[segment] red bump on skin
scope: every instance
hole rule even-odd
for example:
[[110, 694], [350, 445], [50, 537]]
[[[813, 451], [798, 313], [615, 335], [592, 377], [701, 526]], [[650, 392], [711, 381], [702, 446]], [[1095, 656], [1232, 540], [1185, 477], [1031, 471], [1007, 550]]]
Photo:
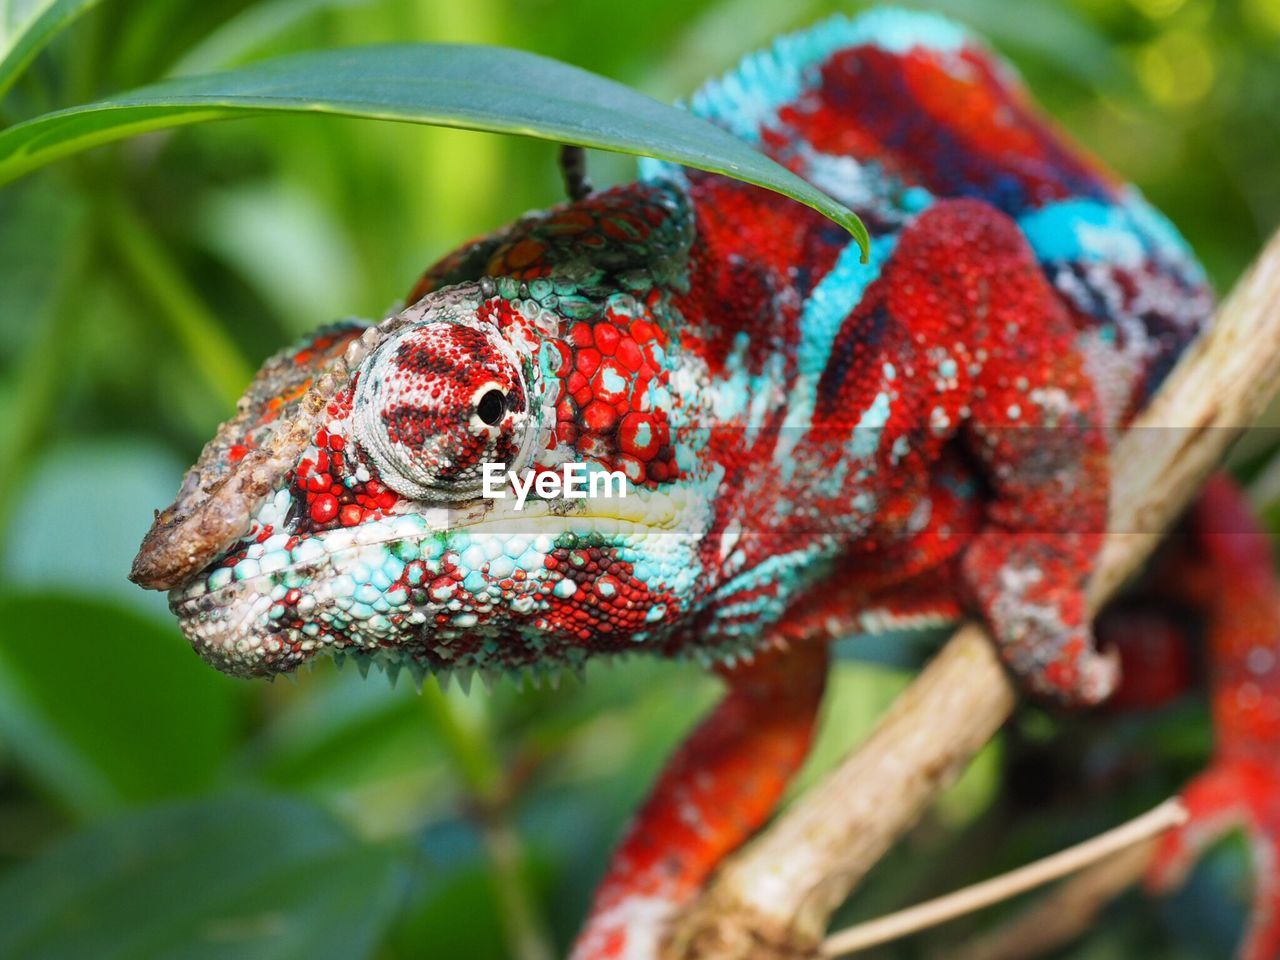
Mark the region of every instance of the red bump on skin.
[[610, 403], [615, 403], [626, 397], [630, 378], [628, 372], [620, 366], [618, 362], [612, 359], [604, 361], [592, 379], [591, 386], [595, 396]]
[[636, 342], [631, 339], [625, 339], [618, 344], [616, 356], [626, 369], [633, 372], [639, 370], [644, 358]]
[[582, 411], [582, 422], [585, 428], [592, 433], [601, 434], [605, 433], [612, 429], [618, 422], [618, 413], [612, 406], [602, 401], [598, 400], [591, 403]]
[[622, 419], [618, 433], [619, 446], [623, 452], [644, 461], [651, 460], [659, 450], [659, 432], [652, 416], [642, 413], [629, 413]]
[[643, 319], [635, 319], [630, 325], [630, 332], [632, 337], [637, 341], [643, 342], [655, 339], [657, 335], [657, 331], [653, 324]]
[[610, 323], [605, 322], [597, 325], [594, 329], [594, 335], [595, 343], [601, 353], [607, 356], [612, 356], [617, 348], [622, 336], [617, 328]]
[[311, 519], [318, 524], [324, 524], [332, 521], [338, 512], [338, 504], [336, 498], [330, 494], [324, 493], [316, 497], [312, 503], [310, 510]]
[[578, 352], [575, 364], [576, 370], [585, 376], [589, 377], [597, 371], [601, 361], [601, 352], [593, 348], [584, 348]]

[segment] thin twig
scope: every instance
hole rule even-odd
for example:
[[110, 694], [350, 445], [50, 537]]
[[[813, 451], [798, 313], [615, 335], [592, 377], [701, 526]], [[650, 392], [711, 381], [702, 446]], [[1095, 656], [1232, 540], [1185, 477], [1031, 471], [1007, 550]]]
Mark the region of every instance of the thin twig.
[[1019, 916], [966, 944], [947, 947], [938, 960], [1026, 960], [1043, 955], [1067, 943], [1092, 926], [1099, 912], [1112, 900], [1141, 879], [1155, 851], [1157, 840], [1149, 839], [1101, 861], [1071, 878], [1040, 899]]
[[1065, 850], [999, 876], [952, 893], [844, 930], [827, 937], [822, 952], [828, 957], [843, 957], [914, 933], [990, 906], [1084, 869], [1186, 822], [1188, 812], [1179, 800], [1171, 799], [1150, 811], [1120, 826]]

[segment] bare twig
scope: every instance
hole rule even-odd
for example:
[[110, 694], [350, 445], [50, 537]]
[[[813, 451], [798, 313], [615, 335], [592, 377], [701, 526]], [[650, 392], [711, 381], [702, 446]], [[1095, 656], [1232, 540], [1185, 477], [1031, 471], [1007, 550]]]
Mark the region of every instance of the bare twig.
[[944, 955], [947, 960], [1030, 960], [1069, 942], [1090, 926], [1104, 906], [1142, 877], [1156, 847], [1157, 839], [1150, 839], [1114, 855], [1084, 870], [1041, 899], [1015, 919], [966, 945], [948, 948]]
[[1173, 799], [1120, 826], [1060, 852], [991, 879], [895, 913], [841, 931], [828, 937], [823, 945], [823, 953], [830, 957], [843, 957], [914, 933], [1009, 899], [1037, 887], [1093, 866], [1135, 846], [1145, 847], [1150, 839], [1186, 821], [1188, 812], [1179, 800]]
[[[715, 960], [816, 957], [831, 912], [1009, 716], [1016, 696], [983, 630], [971, 624], [963, 627], [890, 710], [864, 744], [723, 867], [700, 897], [674, 922], [664, 957]], [[1280, 384], [1280, 236], [1272, 240], [1223, 306], [1212, 328], [1188, 351], [1154, 400], [1115, 447], [1110, 531], [1089, 595], [1094, 612], [1141, 564], [1239, 434], [1256, 419]]]

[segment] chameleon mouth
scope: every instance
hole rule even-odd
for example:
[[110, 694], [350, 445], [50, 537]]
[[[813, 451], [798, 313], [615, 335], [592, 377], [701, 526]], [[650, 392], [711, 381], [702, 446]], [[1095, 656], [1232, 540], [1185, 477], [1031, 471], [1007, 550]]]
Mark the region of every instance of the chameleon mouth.
[[[492, 632], [537, 616], [538, 604], [548, 601], [550, 557], [567, 531], [634, 545], [652, 537], [675, 538], [662, 549], [688, 555], [688, 568], [697, 549], [698, 502], [684, 492], [649, 492], [617, 500], [574, 501], [569, 517], [558, 512], [568, 501], [536, 501], [524, 512], [498, 508], [502, 501], [477, 501], [459, 508], [430, 507], [389, 517], [360, 527], [330, 530], [299, 541], [285, 535], [236, 553], [237, 563], [214, 566], [170, 593], [170, 606], [185, 636], [199, 655], [217, 669], [236, 676], [261, 677], [290, 672], [324, 654], [382, 665], [389, 672], [405, 666], [419, 676], [491, 666], [492, 653], [476, 629]], [[483, 599], [494, 584], [522, 582], [527, 589]], [[503, 573], [467, 558], [471, 554], [505, 558]], [[571, 636], [542, 635], [539, 643], [573, 645]], [[456, 575], [456, 589], [440, 577], [460, 568], [482, 580]], [[528, 545], [522, 555], [501, 552], [516, 540]], [[506, 649], [504, 660], [522, 661], [519, 650]], [[487, 609], [478, 621], [466, 611]], [[459, 608], [458, 601], [481, 604]], [[526, 573], [513, 579], [516, 566]], [[538, 666], [530, 650], [529, 666]]]

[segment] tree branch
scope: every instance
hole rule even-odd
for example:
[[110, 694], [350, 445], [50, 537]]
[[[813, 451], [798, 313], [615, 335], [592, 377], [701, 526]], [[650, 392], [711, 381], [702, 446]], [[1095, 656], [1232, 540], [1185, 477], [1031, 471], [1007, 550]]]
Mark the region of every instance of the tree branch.
[[[818, 957], [829, 917], [872, 867], [1009, 717], [1017, 696], [981, 626], [963, 626], [882, 719], [865, 743], [746, 847], [729, 859], [703, 892], [676, 920], [664, 951], [664, 960], [733, 960]], [[1257, 418], [1280, 385], [1280, 238], [1277, 234], [1222, 306], [1212, 327], [1189, 350], [1113, 451], [1113, 490], [1108, 535], [1090, 591], [1090, 609], [1095, 612], [1144, 561], [1239, 434]]]

